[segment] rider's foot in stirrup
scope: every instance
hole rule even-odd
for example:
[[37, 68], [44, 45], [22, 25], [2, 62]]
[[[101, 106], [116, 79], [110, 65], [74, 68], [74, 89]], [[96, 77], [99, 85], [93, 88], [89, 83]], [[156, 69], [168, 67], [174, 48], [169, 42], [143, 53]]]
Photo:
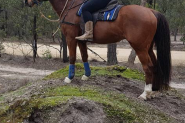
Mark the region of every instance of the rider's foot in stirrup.
[[93, 22], [91, 21], [89, 21], [85, 23], [85, 33], [81, 36], [75, 38], [75, 39], [83, 41], [93, 41]]

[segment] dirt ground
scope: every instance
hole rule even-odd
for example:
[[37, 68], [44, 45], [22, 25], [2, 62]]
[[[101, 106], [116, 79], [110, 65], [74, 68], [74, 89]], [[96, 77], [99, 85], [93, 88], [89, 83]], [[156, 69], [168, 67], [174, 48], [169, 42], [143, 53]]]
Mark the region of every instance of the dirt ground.
[[[63, 63], [62, 60], [57, 58], [53, 59], [37, 58], [35, 64], [33, 61], [32, 57], [12, 56], [14, 55], [3, 54], [1, 58], [0, 59], [0, 78], [1, 76], [0, 82], [0, 86], [1, 88], [0, 93], [4, 93], [8, 91], [14, 90], [30, 82], [40, 79], [49, 74], [68, 65], [68, 63]], [[185, 84], [185, 66], [180, 64], [181, 65], [173, 66], [172, 69], [172, 83], [175, 83], [174, 87], [178, 88], [182, 88], [181, 83], [182, 84]], [[137, 69], [142, 72], [142, 67], [140, 63], [136, 63], [133, 67], [133, 65], [129, 65], [125, 62], [120, 62], [119, 65], [125, 66], [129, 67], [133, 69]], [[89, 62], [91, 63], [90, 64], [94, 66], [106, 66], [106, 63], [94, 60], [93, 60]], [[81, 60], [76, 61], [81, 63]], [[181, 87], [178, 87], [178, 83], [181, 86]]]
[[[127, 97], [135, 100], [153, 108], [155, 108], [175, 118], [180, 123], [185, 122], [185, 89], [181, 88], [177, 88], [176, 90], [167, 92], [156, 98], [145, 102], [141, 102], [137, 97], [143, 92], [144, 83], [136, 81], [130, 80], [120, 77], [115, 78], [113, 77], [92, 77], [88, 82], [82, 82], [79, 78], [75, 78], [72, 84], [79, 86], [85, 86], [89, 85], [96, 86], [99, 88], [104, 88], [105, 90], [109, 90], [125, 94]], [[68, 63], [62, 63], [62, 60], [58, 59], [50, 59], [38, 58], [34, 64], [31, 57], [12, 56], [12, 55], [3, 54], [3, 55], [0, 59], [0, 94], [1, 94], [15, 90], [29, 83], [33, 83], [56, 70], [60, 69], [68, 65]], [[176, 84], [185, 84], [185, 71], [184, 66], [179, 65], [173, 67], [172, 76], [172, 82]], [[46, 86], [57, 86], [63, 84], [61, 80], [52, 80], [47, 82], [43, 81], [35, 84], [28, 89], [29, 91], [25, 96], [29, 95], [28, 93], [35, 93], [38, 88]], [[94, 60], [89, 63], [94, 66], [106, 66], [105, 62], [101, 62]], [[130, 66], [129, 67], [142, 71], [142, 66], [138, 63], [133, 66]], [[119, 63], [119, 65], [123, 65], [128, 66], [127, 63]], [[177, 96], [177, 92], [180, 95], [184, 95], [182, 100], [181, 96]], [[16, 96], [11, 98], [17, 98]], [[77, 61], [80, 62], [82, 61]]]

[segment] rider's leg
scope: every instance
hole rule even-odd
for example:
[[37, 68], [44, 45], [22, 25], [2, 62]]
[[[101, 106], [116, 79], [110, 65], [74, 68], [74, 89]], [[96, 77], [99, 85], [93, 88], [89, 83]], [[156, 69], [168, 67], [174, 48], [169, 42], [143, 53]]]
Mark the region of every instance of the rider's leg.
[[82, 9], [82, 12], [85, 24], [85, 34], [81, 36], [77, 37], [76, 38], [76, 39], [81, 40], [93, 40], [93, 20], [92, 13], [96, 12], [97, 11], [106, 7], [107, 5], [111, 0], [90, 0], [86, 3], [85, 3]]

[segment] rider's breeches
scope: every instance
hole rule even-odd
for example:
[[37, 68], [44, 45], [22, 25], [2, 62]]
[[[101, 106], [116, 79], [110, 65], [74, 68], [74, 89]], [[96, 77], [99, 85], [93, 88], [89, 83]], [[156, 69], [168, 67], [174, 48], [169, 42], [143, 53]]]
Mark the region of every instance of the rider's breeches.
[[92, 13], [96, 12], [97, 11], [106, 7], [107, 5], [111, 0], [90, 0], [86, 3], [85, 3], [82, 9], [82, 12], [85, 23], [89, 21], [93, 21], [93, 18]]

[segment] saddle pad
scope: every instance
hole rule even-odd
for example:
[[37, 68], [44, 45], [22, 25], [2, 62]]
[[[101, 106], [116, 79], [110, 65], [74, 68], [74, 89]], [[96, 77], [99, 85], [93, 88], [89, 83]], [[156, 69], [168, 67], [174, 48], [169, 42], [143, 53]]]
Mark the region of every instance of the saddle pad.
[[121, 9], [122, 5], [118, 5], [111, 10], [105, 12], [101, 12], [98, 14], [97, 21], [99, 20], [102, 21], [113, 21], [117, 18], [119, 10]]

